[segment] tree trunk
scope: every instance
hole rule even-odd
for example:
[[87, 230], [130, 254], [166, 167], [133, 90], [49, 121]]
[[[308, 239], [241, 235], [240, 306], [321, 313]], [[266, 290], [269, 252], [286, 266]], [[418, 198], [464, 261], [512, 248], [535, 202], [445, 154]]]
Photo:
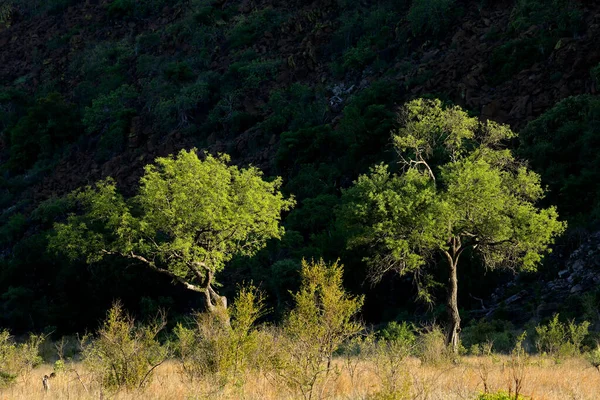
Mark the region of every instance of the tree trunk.
[[450, 259], [450, 270], [447, 305], [450, 321], [446, 341], [447, 346], [452, 346], [452, 350], [456, 355], [458, 353], [460, 326], [460, 317], [458, 307], [458, 290], [457, 267], [458, 258]]

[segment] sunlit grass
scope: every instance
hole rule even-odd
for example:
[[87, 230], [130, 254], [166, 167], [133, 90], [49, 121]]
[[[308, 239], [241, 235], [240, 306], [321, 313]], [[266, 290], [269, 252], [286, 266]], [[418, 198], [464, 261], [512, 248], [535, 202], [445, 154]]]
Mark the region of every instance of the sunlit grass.
[[[39, 399], [174, 399], [297, 399], [267, 373], [249, 372], [242, 386], [229, 385], [222, 387], [209, 380], [191, 383], [180, 372], [177, 362], [170, 361], [157, 368], [154, 378], [149, 385], [141, 389], [114, 393], [102, 392], [100, 387], [85, 370], [82, 364], [74, 363], [68, 367], [76, 370], [59, 374], [51, 382], [50, 391], [44, 392], [41, 380], [44, 374], [52, 373], [52, 365], [42, 365], [27, 376], [20, 378], [16, 385], [0, 391], [0, 399], [32, 400]], [[484, 388], [481, 371], [488, 369], [487, 384], [490, 391], [509, 390], [511, 383], [509, 361], [505, 356], [487, 357], [464, 357], [457, 363], [447, 363], [436, 365], [422, 364], [419, 360], [412, 358], [405, 361], [403, 369], [399, 376], [401, 392], [397, 398], [443, 400], [474, 399]], [[600, 373], [583, 359], [570, 359], [557, 363], [549, 358], [533, 357], [527, 360], [522, 394], [537, 400], [598, 399], [600, 391]], [[342, 360], [336, 360], [336, 372], [330, 373], [322, 392], [318, 394], [318, 398], [337, 399], [365, 399], [381, 390], [383, 385], [372, 362], [359, 361], [353, 379]]]

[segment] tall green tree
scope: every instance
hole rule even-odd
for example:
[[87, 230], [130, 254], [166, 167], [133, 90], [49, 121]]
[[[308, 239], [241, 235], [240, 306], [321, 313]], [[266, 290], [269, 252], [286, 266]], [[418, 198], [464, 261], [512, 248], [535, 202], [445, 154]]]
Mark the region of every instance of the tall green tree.
[[460, 324], [457, 271], [461, 255], [468, 250], [471, 255], [478, 255], [483, 267], [534, 271], [555, 237], [564, 231], [566, 224], [560, 221], [554, 207], [539, 209], [536, 204], [544, 195], [539, 176], [514, 157], [510, 150], [504, 148], [503, 143], [516, 135], [507, 127], [490, 121], [482, 122], [469, 116], [457, 106], [444, 108], [439, 100], [417, 99], [406, 104], [400, 114], [401, 127], [391, 135], [400, 160], [401, 173], [392, 173], [386, 164], [373, 167], [369, 174], [360, 176], [353, 186], [344, 192], [340, 217], [351, 234], [349, 247], [364, 245], [371, 247], [371, 254], [366, 258], [373, 280], [378, 281], [386, 272], [415, 273], [419, 287], [419, 296], [431, 301], [431, 293], [426, 290], [427, 265], [440, 256], [447, 264], [449, 278], [447, 305], [450, 321], [446, 342], [458, 351]]
[[55, 224], [55, 233], [50, 240], [50, 247], [73, 259], [82, 258], [89, 263], [97, 262], [108, 255], [123, 257], [144, 265], [152, 270], [170, 277], [190, 290], [204, 294], [209, 312], [228, 305], [226, 299], [214, 290], [215, 276], [234, 255], [251, 255], [265, 246], [268, 239], [281, 237], [285, 231], [280, 225], [280, 214], [294, 205], [294, 199], [285, 199], [279, 191], [281, 179], [265, 182], [260, 171], [253, 167], [242, 169], [227, 165], [229, 157], [225, 155], [214, 157], [209, 155], [201, 161], [194, 151], [182, 150], [176, 157], [157, 158], [155, 165], [147, 165], [140, 181], [139, 194], [127, 200], [118, 192], [114, 181], [109, 178], [71, 194], [83, 212], [78, 215], [71, 215], [65, 223]]

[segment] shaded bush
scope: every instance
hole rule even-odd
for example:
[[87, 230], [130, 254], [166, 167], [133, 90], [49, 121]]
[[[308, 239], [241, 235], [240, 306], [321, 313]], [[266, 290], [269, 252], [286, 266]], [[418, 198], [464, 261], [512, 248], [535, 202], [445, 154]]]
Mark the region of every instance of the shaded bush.
[[540, 174], [544, 185], [548, 185], [549, 190], [545, 199], [548, 204], [555, 204], [561, 214], [573, 222], [586, 224], [597, 220], [600, 216], [600, 152], [600, 98], [588, 95], [565, 98], [529, 124], [521, 131], [519, 153], [530, 162], [533, 169]]
[[79, 117], [73, 106], [65, 101], [59, 93], [52, 93], [47, 96], [36, 101], [35, 105], [29, 108], [26, 116], [21, 117], [14, 127], [9, 131], [10, 158], [7, 164], [12, 171], [22, 172], [31, 167], [38, 160], [49, 159], [56, 155], [64, 145], [74, 140], [79, 135]]
[[436, 36], [445, 32], [449, 27], [453, 19], [453, 14], [455, 7], [455, 0], [414, 0], [409, 10], [407, 18], [409, 22], [414, 35], [429, 35]]

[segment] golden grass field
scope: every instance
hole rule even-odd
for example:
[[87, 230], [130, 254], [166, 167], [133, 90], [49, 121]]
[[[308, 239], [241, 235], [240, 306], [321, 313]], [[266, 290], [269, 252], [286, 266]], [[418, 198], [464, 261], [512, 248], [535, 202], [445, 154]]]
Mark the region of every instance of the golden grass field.
[[[193, 384], [186, 381], [180, 373], [177, 362], [171, 361], [158, 367], [151, 383], [142, 389], [128, 392], [102, 393], [98, 385], [94, 384], [79, 363], [72, 366], [77, 372], [63, 372], [51, 381], [50, 391], [44, 392], [42, 385], [42, 375], [52, 372], [52, 365], [43, 365], [34, 370], [27, 376], [20, 378], [17, 384], [0, 392], [0, 400], [73, 399], [286, 399], [298, 398], [279, 385], [268, 375], [257, 373], [246, 376], [245, 384], [237, 386], [233, 385], [223, 388], [203, 382]], [[483, 391], [482, 371], [488, 371], [487, 385], [492, 392], [500, 390], [508, 391], [511, 384], [511, 370], [506, 357], [464, 357], [457, 364], [448, 363], [441, 365], [423, 365], [416, 359], [406, 360], [399, 381], [407, 396], [398, 398], [440, 400], [473, 399]], [[583, 359], [571, 359], [557, 363], [549, 358], [531, 357], [525, 367], [522, 393], [536, 400], [600, 400], [600, 373]], [[337, 360], [337, 372], [329, 376], [323, 388], [312, 398], [333, 399], [365, 399], [381, 390], [381, 380], [373, 366], [367, 362], [359, 363], [353, 380], [342, 360]]]

